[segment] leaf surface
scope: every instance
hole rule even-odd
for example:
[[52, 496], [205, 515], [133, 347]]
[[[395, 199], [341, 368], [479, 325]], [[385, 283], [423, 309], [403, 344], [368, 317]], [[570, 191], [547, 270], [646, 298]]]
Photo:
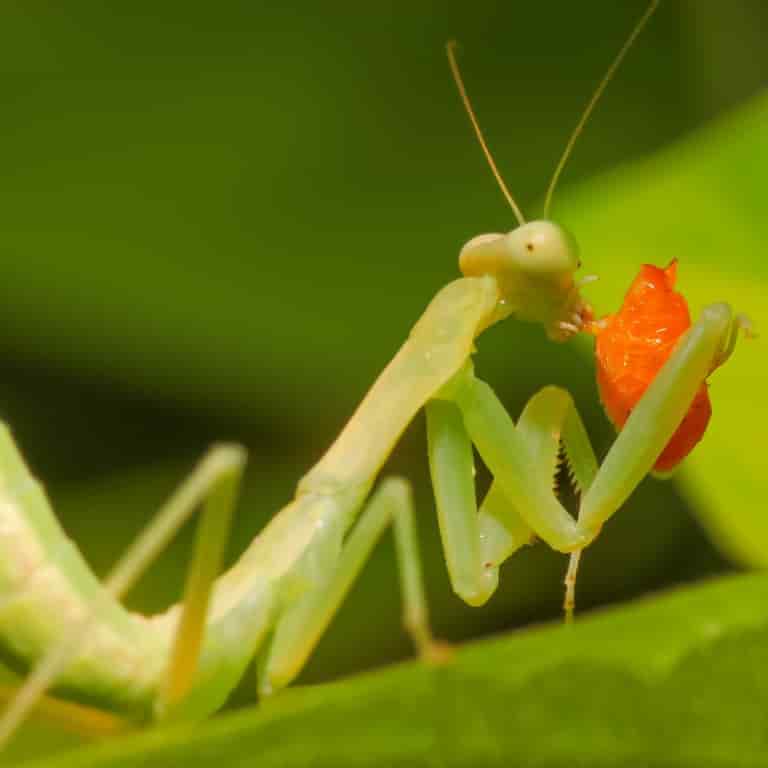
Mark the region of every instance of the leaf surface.
[[289, 767], [308, 766], [561, 766], [714, 766], [759, 765], [768, 744], [764, 713], [768, 707], [768, 628], [764, 599], [768, 576], [761, 574], [728, 578], [592, 615], [571, 626], [549, 625], [467, 645], [446, 666], [430, 667], [414, 661], [324, 686], [291, 690], [263, 708], [225, 715], [198, 726], [157, 730], [55, 759], [29, 763], [28, 768], [158, 768], [172, 765]]

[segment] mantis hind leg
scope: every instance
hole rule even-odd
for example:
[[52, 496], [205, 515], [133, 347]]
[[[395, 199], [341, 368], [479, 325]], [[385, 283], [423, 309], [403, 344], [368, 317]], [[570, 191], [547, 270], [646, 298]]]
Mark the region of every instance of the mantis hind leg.
[[[199, 540], [208, 539], [211, 532], [220, 556], [228, 530], [234, 496], [245, 460], [245, 451], [237, 445], [220, 445], [211, 448], [189, 477], [185, 480], [114, 566], [98, 594], [86, 608], [83, 614], [42, 657], [24, 683], [15, 693], [8, 707], [0, 717], [0, 748], [9, 739], [76, 656], [81, 641], [98, 620], [105, 605], [124, 596], [153, 562], [202, 502], [206, 501]], [[187, 591], [165, 691], [159, 701], [173, 703], [188, 690], [194, 677], [206, 618], [208, 597], [215, 574], [211, 575], [209, 569], [218, 569], [218, 559], [214, 553], [213, 563], [206, 563], [209, 552], [206, 546], [198, 546], [193, 564], [190, 582], [196, 588]]]
[[427, 660], [441, 660], [445, 655], [445, 648], [434, 639], [430, 628], [420, 560], [415, 533], [410, 486], [402, 478], [386, 478], [372, 496], [356, 525], [343, 543], [331, 531], [328, 543], [315, 553], [311, 586], [293, 602], [289, 603], [277, 623], [273, 638], [259, 669], [259, 691], [262, 696], [269, 695], [290, 683], [299, 673], [341, 604], [388, 524], [393, 522], [400, 575], [404, 626], [411, 636], [420, 655]]
[[205, 630], [214, 583], [222, 568], [224, 556], [244, 466], [244, 454], [232, 456], [228, 465], [220, 468], [207, 493], [196, 536], [193, 556], [188, 571], [179, 621], [176, 629], [167, 673], [155, 709], [156, 716], [160, 717], [171, 712], [182, 703], [192, 689], [202, 651]]

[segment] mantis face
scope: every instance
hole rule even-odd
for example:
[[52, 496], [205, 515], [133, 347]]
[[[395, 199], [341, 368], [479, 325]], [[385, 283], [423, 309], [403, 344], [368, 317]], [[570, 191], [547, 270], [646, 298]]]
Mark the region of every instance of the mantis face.
[[549, 337], [561, 341], [580, 331], [585, 322], [593, 318], [591, 307], [582, 299], [573, 276], [580, 265], [575, 239], [561, 227], [547, 219], [524, 223], [506, 234], [488, 234], [475, 237], [464, 246], [459, 257], [460, 269], [465, 277], [490, 275], [496, 278], [499, 287], [500, 303], [504, 309], [502, 316], [514, 314], [520, 319], [542, 323]]

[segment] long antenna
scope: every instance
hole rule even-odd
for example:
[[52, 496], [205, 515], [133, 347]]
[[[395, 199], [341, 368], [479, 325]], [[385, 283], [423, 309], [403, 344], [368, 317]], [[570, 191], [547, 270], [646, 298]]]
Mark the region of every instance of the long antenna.
[[544, 206], [544, 217], [547, 217], [551, 203], [553, 193], [560, 176], [571, 154], [576, 141], [580, 135], [594, 108], [629, 50], [659, 5], [660, 0], [652, 0], [644, 13], [638, 21], [595, 91], [567, 143], [553, 174], [546, 194]]
[[456, 40], [451, 40], [446, 45], [446, 50], [453, 77], [463, 103], [474, 129], [480, 145], [492, 172], [508, 203], [512, 209], [520, 225], [525, 224], [525, 218], [508, 189], [497, 167], [488, 147], [469, 99], [458, 66], [455, 52], [457, 45]]

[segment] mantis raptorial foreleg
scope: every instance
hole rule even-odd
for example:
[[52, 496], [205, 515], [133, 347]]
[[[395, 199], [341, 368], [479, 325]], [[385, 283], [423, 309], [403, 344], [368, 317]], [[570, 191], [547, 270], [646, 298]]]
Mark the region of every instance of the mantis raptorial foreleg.
[[[436, 399], [427, 405], [431, 469], [448, 569], [454, 589], [469, 604], [483, 604], [497, 587], [499, 563], [535, 533], [554, 549], [574, 554], [567, 576], [566, 615], [572, 615], [578, 553], [596, 537], [603, 523], [613, 515], [652, 467], [690, 406], [694, 396], [710, 372], [730, 355], [739, 329], [746, 323], [739, 315], [734, 319], [727, 304], [708, 306], [645, 393], [599, 469], [583, 425], [568, 392], [548, 386], [530, 400], [517, 427], [489, 385], [476, 377], [469, 362], [438, 394]], [[485, 526], [482, 538], [475, 500], [472, 443], [495, 478], [490, 492], [495, 526]], [[577, 489], [583, 494], [578, 519], [574, 520], [559, 502], [553, 490], [558, 452], [561, 444]], [[484, 553], [496, 550], [496, 557], [483, 557]]]

